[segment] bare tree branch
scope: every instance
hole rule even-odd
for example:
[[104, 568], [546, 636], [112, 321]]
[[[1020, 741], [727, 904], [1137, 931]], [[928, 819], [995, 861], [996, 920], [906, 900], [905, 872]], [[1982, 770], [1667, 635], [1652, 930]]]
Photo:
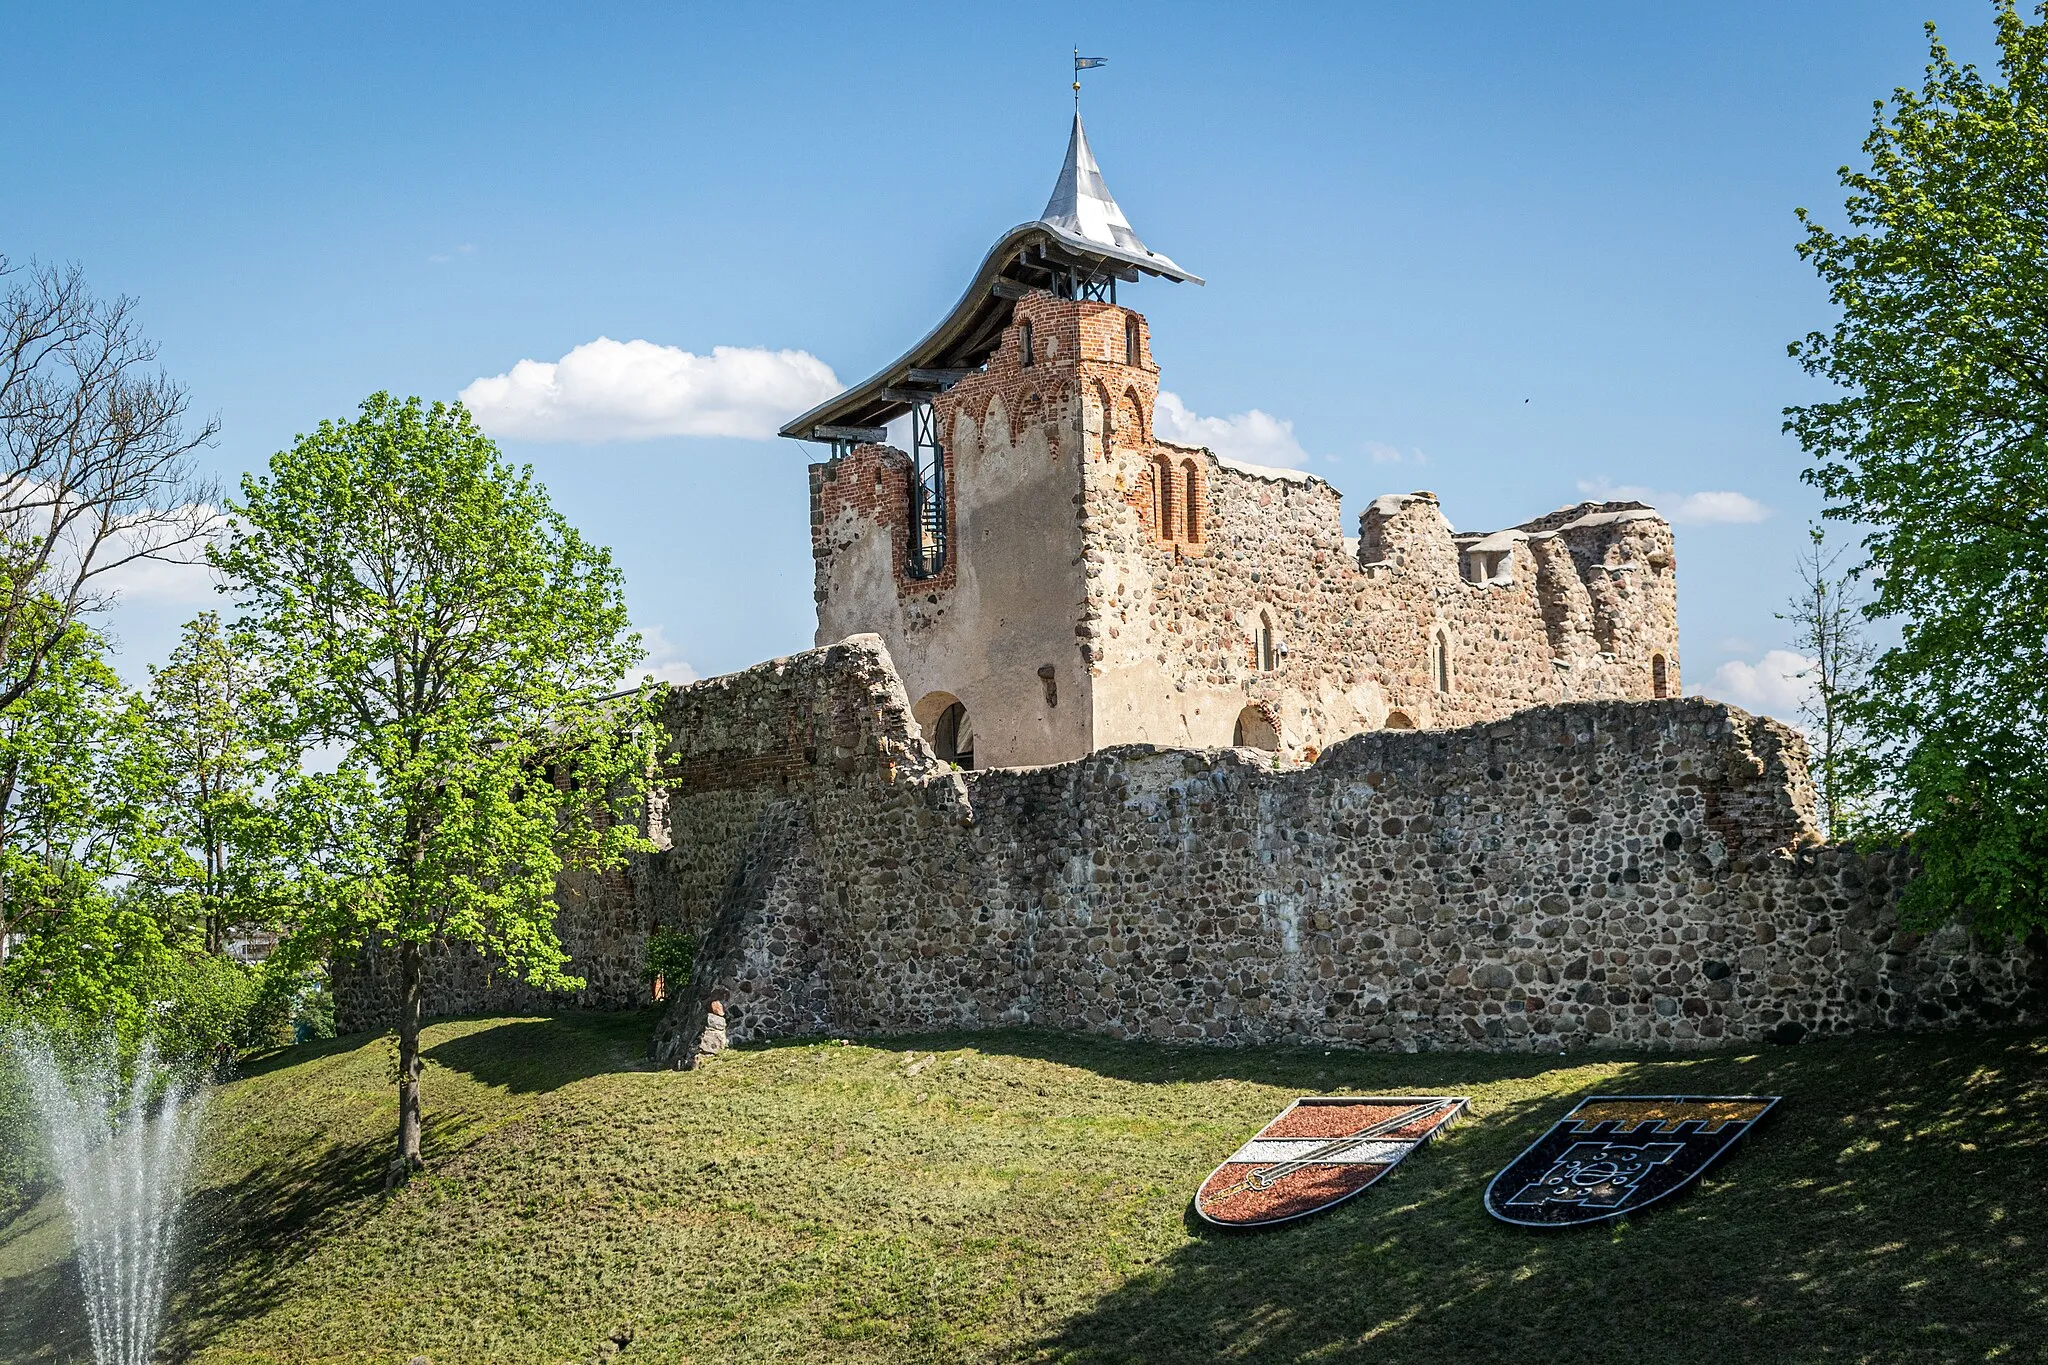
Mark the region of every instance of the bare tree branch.
[[217, 418], [188, 427], [189, 393], [154, 367], [158, 351], [139, 329], [133, 298], [93, 296], [77, 267], [13, 266], [0, 261], [0, 469], [0, 711], [14, 705], [38, 683], [47, 655], [81, 617], [102, 611], [114, 601], [104, 575], [142, 559], [196, 563], [219, 522], [218, 489], [197, 472], [193, 455], [219, 432]]

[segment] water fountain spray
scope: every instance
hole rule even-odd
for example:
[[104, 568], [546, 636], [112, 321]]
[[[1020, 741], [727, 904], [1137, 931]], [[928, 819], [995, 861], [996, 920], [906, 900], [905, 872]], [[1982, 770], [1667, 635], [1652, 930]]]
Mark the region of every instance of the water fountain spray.
[[10, 1040], [24, 1067], [33, 1099], [43, 1121], [73, 1229], [94, 1356], [99, 1365], [149, 1365], [162, 1319], [173, 1236], [204, 1099], [204, 1089], [159, 1066], [147, 1046], [125, 1078], [110, 1043], [92, 1065], [68, 1073], [45, 1038], [23, 1033]]

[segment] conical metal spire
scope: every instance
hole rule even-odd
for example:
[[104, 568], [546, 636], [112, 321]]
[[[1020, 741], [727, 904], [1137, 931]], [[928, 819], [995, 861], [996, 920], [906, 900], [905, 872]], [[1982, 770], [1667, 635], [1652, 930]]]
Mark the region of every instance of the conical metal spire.
[[1108, 189], [1087, 140], [1079, 112], [1075, 112], [1065, 164], [1040, 221], [1066, 235], [1160, 263], [1177, 274], [1184, 273], [1170, 259], [1148, 249], [1132, 229], [1130, 223]]

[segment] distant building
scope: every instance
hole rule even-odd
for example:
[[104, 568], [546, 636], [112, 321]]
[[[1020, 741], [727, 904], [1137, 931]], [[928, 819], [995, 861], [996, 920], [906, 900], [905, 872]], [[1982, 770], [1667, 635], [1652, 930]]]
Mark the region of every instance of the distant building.
[[270, 930], [246, 930], [231, 934], [224, 943], [224, 950], [229, 957], [246, 965], [258, 965], [266, 961], [276, 950], [280, 941], [280, 933]]
[[[942, 756], [966, 766], [1046, 765], [1117, 744], [1264, 748], [1297, 760], [1361, 730], [1456, 726], [1562, 700], [1673, 697], [1679, 690], [1675, 560], [1669, 524], [1641, 502], [1583, 503], [1500, 532], [1454, 534], [1431, 492], [1379, 496], [1361, 514], [1355, 541], [1344, 536], [1337, 490], [1312, 474], [1251, 466], [1158, 439], [1152, 422], [1160, 381], [1145, 317], [1119, 304], [1116, 287], [1147, 277], [1200, 284], [1200, 279], [1143, 245], [1104, 184], [1077, 113], [1061, 178], [1041, 218], [1004, 233], [951, 313], [896, 363], [783, 428], [784, 436], [830, 443], [833, 457], [809, 470], [819, 645], [869, 631], [884, 638], [927, 738]], [[909, 416], [911, 451], [885, 445], [885, 424]]]

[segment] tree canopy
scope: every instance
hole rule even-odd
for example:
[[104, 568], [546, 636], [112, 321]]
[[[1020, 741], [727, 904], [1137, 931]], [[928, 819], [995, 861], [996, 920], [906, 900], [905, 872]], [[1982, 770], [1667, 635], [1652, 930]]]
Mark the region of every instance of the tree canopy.
[[151, 883], [164, 902], [166, 915], [196, 924], [207, 952], [225, 952], [231, 931], [276, 923], [279, 909], [289, 903], [290, 869], [276, 856], [290, 841], [278, 824], [271, 788], [298, 763], [298, 752], [274, 749], [264, 742], [267, 670], [264, 658], [251, 641], [234, 639], [215, 612], [203, 612], [185, 625], [179, 642], [164, 665], [152, 666], [148, 713], [162, 772], [156, 802], [166, 847]]
[[1798, 249], [1827, 283], [1839, 320], [1790, 348], [1808, 371], [1843, 388], [1842, 396], [1787, 410], [1787, 424], [1813, 461], [1805, 476], [1829, 497], [1827, 516], [1861, 526], [1873, 617], [1897, 621], [1901, 642], [1877, 659], [1855, 705], [1874, 743], [1891, 828], [1908, 833], [1923, 869], [1907, 890], [1907, 912], [1927, 923], [1960, 913], [1984, 933], [2019, 932], [2048, 920], [2048, 26], [2001, 0], [1994, 7], [2000, 53], [1998, 79], [1955, 61], [1930, 24], [1931, 54], [1923, 85], [1880, 102], [1864, 148], [1869, 169], [1842, 168], [1847, 229], [1830, 229], [1801, 209], [1806, 234]]
[[0, 709], [0, 965], [8, 960], [7, 936], [28, 934], [95, 894], [102, 879], [127, 875], [158, 850], [150, 804], [159, 776], [145, 714], [105, 660], [101, 638], [76, 622], [43, 648], [36, 686]]

